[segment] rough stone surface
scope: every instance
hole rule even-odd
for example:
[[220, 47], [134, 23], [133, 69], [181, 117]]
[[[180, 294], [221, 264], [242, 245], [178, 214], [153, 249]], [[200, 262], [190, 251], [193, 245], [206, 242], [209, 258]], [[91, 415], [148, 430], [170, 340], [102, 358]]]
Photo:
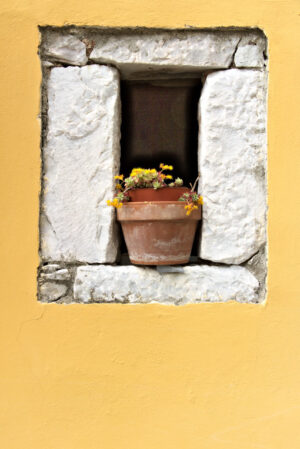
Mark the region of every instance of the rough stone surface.
[[51, 62], [46, 60], [47, 61], [43, 61], [42, 63], [43, 67], [50, 68], [50, 67], [54, 67], [54, 63]]
[[244, 45], [246, 46], [239, 47], [236, 52], [234, 62], [235, 60], [235, 66], [237, 67], [256, 68], [263, 67], [264, 65], [264, 58], [262, 53], [260, 49], [255, 45]]
[[234, 63], [236, 67], [253, 68], [261, 68], [265, 66], [265, 59], [264, 55], [266, 55], [266, 40], [259, 34], [254, 33], [244, 34], [241, 39], [234, 57]]
[[254, 275], [258, 281], [260, 286], [259, 293], [259, 302], [263, 302], [265, 300], [267, 292], [266, 280], [267, 274], [267, 250], [266, 245], [261, 249], [256, 253], [255, 253], [253, 257], [248, 260], [243, 266], [250, 271]]
[[88, 59], [86, 55], [86, 48], [85, 44], [76, 37], [72, 35], [62, 35], [61, 33], [53, 32], [48, 34], [48, 36], [44, 43], [43, 52], [45, 57], [55, 61], [64, 63], [72, 65], [84, 65], [87, 63]]
[[62, 297], [66, 294], [68, 289], [66, 285], [58, 283], [52, 282], [45, 282], [40, 286], [39, 290], [40, 300], [49, 302], [51, 301], [55, 301]]
[[204, 197], [202, 235], [200, 253], [202, 259], [231, 264], [239, 264], [247, 260], [266, 242], [266, 195], [265, 180], [266, 158], [266, 75], [260, 71], [232, 69], [208, 75], [201, 95], [199, 111], [200, 128], [199, 149], [199, 167], [201, 174], [200, 190]]
[[97, 263], [110, 263], [115, 261], [117, 252], [118, 240], [115, 227], [114, 210], [106, 206], [106, 200], [114, 195], [114, 177], [119, 171], [120, 147], [119, 75], [116, 69], [104, 66], [91, 65], [83, 67], [52, 68], [48, 84], [48, 129], [47, 142], [43, 150], [44, 164], [44, 189], [41, 218], [41, 249], [43, 260], [56, 262], [60, 261]]
[[171, 70], [183, 72], [197, 70], [226, 68], [230, 66], [237, 45], [241, 36], [236, 32], [182, 31], [160, 31], [154, 30], [153, 32], [143, 33], [126, 32], [114, 34], [104, 34], [95, 36], [95, 46], [90, 55], [90, 59], [97, 62], [114, 64], [121, 69], [123, 77], [129, 77], [135, 73], [148, 71], [150, 75], [154, 70], [166, 71]]
[[50, 263], [48, 264], [46, 264], [41, 267], [41, 272], [47, 274], [54, 273], [56, 271], [61, 269], [61, 265], [60, 264]]
[[56, 271], [48, 273], [41, 273], [41, 279], [46, 280], [65, 281], [69, 280], [70, 278], [70, 274], [68, 269], [61, 269]]
[[153, 268], [145, 268], [133, 266], [105, 266], [82, 266], [77, 268], [74, 286], [74, 299], [83, 302], [97, 301], [102, 302], [115, 302], [144, 303], [157, 302], [165, 304], [182, 304], [205, 301], [222, 301], [235, 300], [241, 302], [257, 302], [259, 285], [257, 279], [245, 268], [235, 266], [223, 267], [203, 265], [193, 266], [185, 266], [182, 273], [161, 274]]

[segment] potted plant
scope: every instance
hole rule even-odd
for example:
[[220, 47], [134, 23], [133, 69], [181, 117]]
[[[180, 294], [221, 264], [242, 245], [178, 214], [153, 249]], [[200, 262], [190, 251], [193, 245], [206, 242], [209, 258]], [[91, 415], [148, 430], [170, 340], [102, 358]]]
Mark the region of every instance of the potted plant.
[[173, 179], [172, 175], [164, 173], [173, 170], [172, 166], [160, 164], [160, 170], [152, 169], [134, 168], [129, 177], [124, 179], [123, 174], [115, 177], [117, 182], [116, 186], [117, 192], [112, 201], [108, 200], [107, 205], [117, 208], [117, 218], [121, 224], [130, 259], [133, 264], [146, 265], [168, 265], [183, 264], [188, 262], [198, 222], [201, 217], [201, 211], [202, 197], [195, 192], [198, 178], [190, 188], [182, 187], [183, 181], [179, 178]]

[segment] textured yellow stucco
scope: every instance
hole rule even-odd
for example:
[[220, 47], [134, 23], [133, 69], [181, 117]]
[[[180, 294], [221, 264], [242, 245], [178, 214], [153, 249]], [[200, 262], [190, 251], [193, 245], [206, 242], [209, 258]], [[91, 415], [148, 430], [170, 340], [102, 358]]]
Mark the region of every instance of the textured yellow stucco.
[[[299, 167], [299, 36], [300, 2], [289, 0], [218, 1], [214, 0], [109, 0], [12, 0], [1, 2], [0, 13], [1, 141], [0, 194], [0, 265], [0, 349], [1, 353], [0, 390], [0, 449], [300, 449], [300, 378]], [[269, 249], [268, 297], [265, 305], [221, 304], [203, 304], [178, 307], [151, 305], [41, 305], [36, 300], [36, 270], [38, 263], [38, 206], [40, 166], [39, 143], [39, 88], [41, 77], [37, 48], [39, 40], [38, 25], [62, 25], [71, 23], [80, 25], [181, 27], [186, 26], [258, 26], [264, 30], [269, 40], [270, 65], [269, 87], [268, 148], [269, 222], [268, 229]]]

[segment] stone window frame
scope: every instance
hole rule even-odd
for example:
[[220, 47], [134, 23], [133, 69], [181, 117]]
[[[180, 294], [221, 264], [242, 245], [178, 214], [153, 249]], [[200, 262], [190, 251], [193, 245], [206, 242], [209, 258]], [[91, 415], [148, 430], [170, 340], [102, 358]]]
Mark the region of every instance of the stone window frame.
[[[249, 303], [260, 303], [265, 300], [267, 267], [266, 213], [267, 189], [266, 182], [267, 40], [263, 32], [257, 29], [189, 29], [180, 30], [91, 28], [87, 27], [41, 27], [40, 54], [43, 74], [42, 93], [42, 179], [40, 225], [40, 265], [38, 271], [38, 299], [43, 302], [70, 303], [75, 302], [86, 303], [97, 302], [182, 304], [204, 302], [222, 302], [232, 300]], [[205, 80], [199, 103], [199, 166], [202, 177], [199, 189], [205, 198], [200, 253], [201, 263], [174, 268], [172, 273], [147, 267], [115, 265], [118, 249], [117, 228], [113, 211], [105, 206], [105, 201], [113, 195], [113, 176], [118, 173], [120, 156], [120, 75], [126, 79], [149, 79], [176, 76], [200, 76]]]

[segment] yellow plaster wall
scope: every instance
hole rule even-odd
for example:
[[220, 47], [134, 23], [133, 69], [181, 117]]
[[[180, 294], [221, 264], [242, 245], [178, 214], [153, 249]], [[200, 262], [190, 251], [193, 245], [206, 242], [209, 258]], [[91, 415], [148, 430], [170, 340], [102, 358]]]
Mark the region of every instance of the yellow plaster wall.
[[[0, 386], [0, 449], [300, 449], [300, 399], [299, 184], [299, 34], [300, 2], [291, 0], [150, 0], [9, 0], [2, 0], [0, 10], [1, 143], [0, 188], [0, 265], [0, 347], [1, 355]], [[269, 267], [267, 304], [258, 306], [237, 304], [202, 304], [175, 308], [156, 305], [81, 305], [63, 306], [38, 304], [36, 300], [36, 270], [38, 263], [38, 203], [40, 166], [39, 143], [39, 88], [41, 77], [37, 48], [39, 40], [38, 25], [62, 25], [70, 23], [79, 25], [180, 27], [187, 26], [258, 26], [264, 30], [269, 40], [270, 64], [269, 89], [269, 227]]]

